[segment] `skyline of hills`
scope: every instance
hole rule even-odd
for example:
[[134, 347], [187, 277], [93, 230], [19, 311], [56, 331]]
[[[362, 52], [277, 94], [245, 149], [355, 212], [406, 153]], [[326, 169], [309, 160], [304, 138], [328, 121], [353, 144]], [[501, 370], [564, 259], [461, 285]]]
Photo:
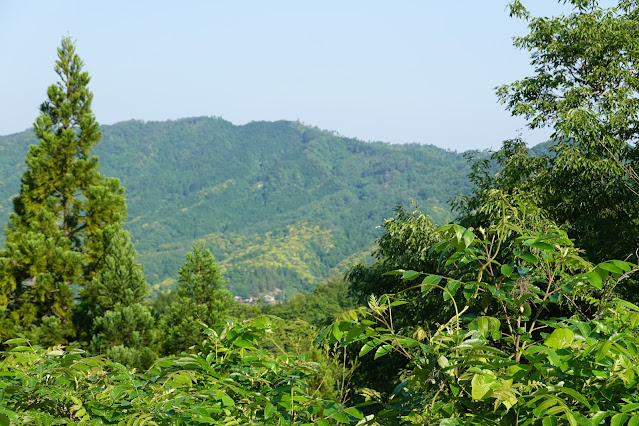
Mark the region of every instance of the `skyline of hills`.
[[[471, 188], [466, 177], [469, 168], [462, 154], [427, 145], [396, 145], [380, 142], [364, 142], [296, 122], [254, 122], [238, 126], [220, 118], [200, 117], [161, 122], [128, 121], [102, 127], [104, 137], [95, 150], [103, 175], [119, 178], [126, 189], [129, 220], [126, 227], [131, 233], [150, 284], [159, 292], [172, 282], [194, 240], [203, 239], [213, 252], [231, 290], [238, 296], [257, 296], [276, 291], [290, 296], [311, 290], [317, 282], [348, 268], [352, 262], [366, 259], [383, 220], [392, 216], [397, 203], [409, 209], [412, 201], [439, 224], [452, 218], [447, 202], [458, 193], [466, 193]], [[5, 225], [11, 210], [10, 197], [18, 192], [28, 146], [37, 142], [29, 130], [15, 135], [0, 136], [0, 222]]]

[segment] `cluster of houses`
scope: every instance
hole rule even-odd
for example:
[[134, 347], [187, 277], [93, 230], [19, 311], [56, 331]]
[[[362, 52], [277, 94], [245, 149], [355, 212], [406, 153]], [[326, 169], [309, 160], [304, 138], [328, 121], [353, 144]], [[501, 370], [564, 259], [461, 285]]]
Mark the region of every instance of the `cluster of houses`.
[[261, 297], [253, 297], [243, 298], [239, 296], [235, 296], [234, 299], [236, 302], [246, 304], [254, 304], [261, 303], [272, 304], [276, 303], [276, 301], [275, 296], [268, 294]]

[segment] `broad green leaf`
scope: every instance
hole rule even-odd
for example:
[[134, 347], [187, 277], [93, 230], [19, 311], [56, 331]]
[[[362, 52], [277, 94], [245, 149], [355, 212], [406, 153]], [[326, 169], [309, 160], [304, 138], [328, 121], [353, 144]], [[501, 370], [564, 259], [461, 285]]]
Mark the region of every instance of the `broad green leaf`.
[[596, 354], [595, 360], [598, 362], [605, 358], [607, 356], [612, 345], [612, 341], [607, 341], [603, 342], [600, 342], [599, 347]]
[[564, 411], [565, 415], [568, 420], [569, 424], [572, 426], [578, 426], [578, 424], [576, 419], [574, 416], [573, 412], [569, 409], [565, 408]]
[[267, 418], [271, 417], [277, 410], [275, 406], [271, 403], [270, 402], [265, 406], [264, 413], [264, 417]]
[[507, 264], [503, 264], [501, 267], [501, 272], [503, 276], [509, 277], [511, 276], [514, 270], [513, 267]]
[[499, 331], [501, 324], [497, 318], [484, 316], [478, 318], [474, 321], [474, 325], [479, 332], [486, 338], [491, 337], [494, 339], [498, 339], [501, 335], [500, 331]]
[[351, 328], [346, 335], [345, 340], [347, 342], [348, 342], [359, 336], [365, 331], [366, 327], [363, 327], [359, 325], [358, 325]]
[[553, 349], [547, 348], [546, 351], [549, 360], [552, 365], [558, 367], [562, 365], [561, 359], [558, 355]]
[[623, 274], [623, 270], [618, 267], [612, 263], [610, 262], [605, 262], [598, 265], [597, 264], [597, 268], [599, 268], [609, 272], [617, 276]]
[[17, 346], [15, 347], [10, 349], [10, 352], [28, 352], [32, 351], [32, 348], [28, 346]]
[[382, 342], [378, 341], [370, 341], [363, 345], [363, 346], [360, 351], [358, 356], [361, 357], [367, 354], [367, 353]]
[[339, 423], [351, 423], [351, 419], [349, 416], [342, 412], [337, 412], [333, 414], [329, 417], [335, 420]]
[[374, 359], [376, 359], [385, 355], [391, 351], [392, 349], [392, 345], [386, 344], [381, 346], [377, 349], [377, 350], [375, 354]]
[[438, 284], [443, 278], [442, 276], [438, 275], [434, 275], [430, 274], [432, 275], [428, 275], [423, 279], [422, 284], [425, 285], [429, 285]]
[[449, 382], [449, 385], [452, 392], [454, 396], [458, 396], [461, 389], [460, 388], [457, 384], [453, 382]]
[[227, 407], [234, 406], [235, 404], [234, 400], [228, 396], [225, 392], [221, 391], [219, 391], [218, 396], [221, 400], [224, 406]]
[[402, 280], [407, 281], [413, 280], [417, 278], [421, 275], [421, 272], [414, 271], [410, 270], [406, 271], [404, 271], [402, 275]]
[[470, 231], [466, 229], [464, 233], [463, 234], [463, 238], [464, 248], [466, 248], [470, 247], [475, 239], [475, 234]]
[[534, 255], [529, 252], [523, 252], [518, 255], [520, 258], [528, 262], [535, 264], [537, 264], [538, 260]]
[[246, 340], [242, 339], [237, 339], [232, 342], [232, 344], [235, 346], [242, 348], [252, 348], [254, 347], [252, 343]]
[[357, 418], [355, 419], [360, 420], [363, 418], [363, 414], [360, 411], [353, 407], [349, 407], [344, 410], [345, 413], [352, 417]]
[[447, 291], [443, 292], [443, 300], [450, 300], [452, 294], [453, 298], [454, 297], [458, 289], [461, 285], [462, 283], [459, 281], [450, 279], [445, 287], [445, 289], [449, 291]]
[[29, 342], [29, 340], [23, 337], [18, 337], [20, 338], [16, 338], [10, 339], [5, 341], [4, 344], [9, 346], [10, 345], [23, 345]]
[[549, 395], [542, 403], [538, 404], [536, 408], [532, 410], [536, 417], [542, 418], [550, 414], [548, 411], [550, 408], [558, 404], [559, 399], [554, 396]]
[[0, 426], [10, 426], [11, 424], [11, 422], [8, 416], [2, 413], [0, 413]]
[[595, 426], [599, 423], [593, 423], [593, 421], [582, 414], [577, 412], [573, 412], [573, 414], [579, 426]]
[[639, 426], [639, 414], [635, 414], [637, 415], [632, 416], [629, 421], [628, 420], [627, 426]]
[[589, 324], [585, 322], [581, 321], [577, 321], [573, 323], [577, 326], [580, 334], [585, 338], [589, 337], [591, 333], [591, 329]]
[[529, 245], [531, 247], [533, 247], [543, 251], [554, 251], [554, 247], [549, 244], [544, 242], [538, 241], [540, 242], [535, 242]]
[[611, 260], [610, 262], [620, 269], [626, 272], [630, 272], [633, 268], [637, 266], [628, 262], [617, 260]]
[[626, 412], [632, 411], [638, 408], [639, 408], [639, 403], [629, 403], [631, 404], [626, 404], [622, 406], [621, 405], [620, 411], [623, 413], [628, 413]]
[[618, 304], [635, 311], [638, 312], [639, 312], [639, 307], [636, 305], [628, 301], [621, 299], [619, 299], [615, 302]]
[[463, 289], [463, 294], [465, 298], [467, 301], [471, 299], [475, 294], [477, 290], [477, 286], [474, 284], [466, 284]]
[[517, 364], [508, 367], [507, 372], [508, 376], [513, 378], [516, 381], [521, 381], [525, 377], [528, 372], [528, 370], [524, 368], [523, 369], [521, 365]]
[[483, 374], [475, 374], [471, 381], [471, 395], [473, 400], [481, 400], [485, 398], [491, 390], [490, 384], [494, 382], [494, 377], [488, 377]]
[[166, 381], [164, 386], [171, 387], [177, 387], [175, 388], [184, 387], [190, 387], [192, 384], [195, 377], [193, 372], [189, 371], [181, 370], [183, 371], [178, 371], [170, 375]]
[[608, 413], [607, 411], [600, 411], [591, 415], [591, 420], [593, 424], [598, 425], [607, 417]]
[[561, 387], [557, 387], [560, 391], [569, 395], [579, 402], [584, 405], [590, 409], [592, 407], [591, 406], [587, 400], [582, 394], [575, 390], [571, 388]]
[[393, 391], [393, 395], [396, 396], [411, 382], [408, 380], [404, 380], [406, 381], [403, 381], [396, 386]]
[[621, 426], [625, 423], [628, 416], [620, 413], [618, 413], [611, 418], [610, 422], [610, 426]]
[[340, 341], [343, 335], [343, 331], [340, 328], [338, 323], [334, 323], [332, 327], [332, 334], [336, 341]]
[[450, 363], [446, 356], [442, 355], [437, 360], [439, 366], [444, 369], [448, 367], [450, 364]]
[[603, 285], [603, 281], [601, 275], [594, 271], [592, 271], [587, 273], [586, 272], [585, 276], [589, 283], [593, 286], [598, 289], [601, 289]]
[[562, 349], [570, 346], [574, 340], [574, 334], [572, 330], [565, 328], [560, 328], [554, 330], [544, 344], [549, 347], [555, 349]]
[[520, 265], [518, 266], [517, 267], [517, 272], [521, 278], [527, 275], [531, 270], [531, 269]]
[[558, 424], [557, 418], [553, 416], [552, 417], [548, 416], [550, 417], [544, 417], [542, 420], [542, 425], [545, 426], [557, 426]]

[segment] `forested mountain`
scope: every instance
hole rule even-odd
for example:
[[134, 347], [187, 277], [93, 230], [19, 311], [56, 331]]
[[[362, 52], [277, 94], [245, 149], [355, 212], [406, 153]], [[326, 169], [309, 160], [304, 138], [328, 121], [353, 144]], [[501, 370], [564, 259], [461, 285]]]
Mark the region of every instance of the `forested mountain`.
[[[194, 240], [203, 239], [213, 252], [230, 289], [236, 296], [258, 296], [281, 289], [283, 297], [310, 290], [316, 283], [337, 271], [345, 271], [353, 260], [366, 259], [383, 219], [393, 216], [393, 208], [399, 203], [410, 209], [411, 199], [438, 224], [452, 219], [446, 202], [460, 192], [469, 192], [468, 166], [462, 155], [432, 146], [362, 142], [295, 122], [256, 122], [238, 126], [219, 118], [190, 118], [175, 121], [159, 122], [130, 121], [102, 127], [103, 139], [93, 152], [100, 157], [101, 173], [119, 178], [126, 189], [129, 219], [126, 227], [131, 233], [150, 283], [158, 289], [171, 283]], [[0, 137], [0, 223], [6, 224], [11, 209], [10, 197], [18, 192], [28, 145], [37, 142], [30, 130], [18, 134]]]

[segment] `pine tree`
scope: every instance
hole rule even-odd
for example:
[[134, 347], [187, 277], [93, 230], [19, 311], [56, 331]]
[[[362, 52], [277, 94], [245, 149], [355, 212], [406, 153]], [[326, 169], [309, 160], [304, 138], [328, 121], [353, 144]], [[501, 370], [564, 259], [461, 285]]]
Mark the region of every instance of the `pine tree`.
[[155, 358], [155, 342], [154, 319], [149, 310], [142, 302], [147, 295], [149, 289], [142, 271], [142, 266], [136, 261], [136, 253], [128, 232], [123, 230], [120, 224], [113, 224], [106, 229], [105, 234], [108, 240], [107, 255], [104, 262], [104, 267], [88, 286], [83, 305], [84, 310], [93, 321], [91, 329], [91, 351], [96, 354], [105, 354], [115, 361], [135, 368], [148, 368]]
[[105, 256], [103, 231], [109, 224], [122, 222], [126, 216], [124, 192], [118, 179], [105, 178], [98, 172], [98, 159], [90, 153], [101, 137], [99, 126], [91, 110], [92, 95], [87, 86], [90, 80], [88, 73], [82, 71], [83, 63], [75, 51], [75, 43], [65, 37], [59, 47], [55, 70], [61, 80], [47, 89], [48, 100], [41, 105], [40, 114], [33, 125], [40, 144], [31, 146], [26, 158], [27, 170], [23, 175], [20, 193], [13, 201], [14, 209], [7, 227], [5, 249], [0, 255], [0, 307], [6, 307], [10, 320], [26, 328], [38, 326], [46, 316], [55, 316], [68, 327], [74, 296], [73, 287], [84, 288], [100, 270]]
[[117, 223], [107, 227], [104, 232], [106, 248], [106, 256], [100, 273], [94, 277], [84, 293], [84, 304], [88, 305], [93, 317], [102, 316], [107, 310], [112, 310], [118, 305], [129, 306], [137, 303], [141, 303], [148, 294], [149, 288], [143, 273], [142, 267], [136, 259], [136, 253], [129, 234]]
[[[196, 305], [206, 305], [209, 309], [209, 315], [202, 320], [208, 321], [219, 316], [218, 314], [226, 310], [227, 306], [225, 298], [227, 292], [224, 288], [224, 282], [212, 255], [208, 249], [205, 249], [203, 241], [200, 241], [195, 243], [191, 252], [187, 253], [184, 266], [179, 270], [178, 291], [179, 296], [191, 299]], [[224, 298], [220, 296], [224, 294]]]
[[202, 340], [202, 322], [211, 325], [223, 319], [228, 313], [233, 302], [232, 295], [224, 286], [224, 282], [212, 255], [209, 250], [204, 248], [204, 242], [199, 242], [194, 244], [192, 252], [187, 253], [185, 263], [179, 272], [177, 298], [170, 306], [168, 314], [165, 319], [165, 339], [163, 343], [163, 353], [175, 353], [186, 349]]

